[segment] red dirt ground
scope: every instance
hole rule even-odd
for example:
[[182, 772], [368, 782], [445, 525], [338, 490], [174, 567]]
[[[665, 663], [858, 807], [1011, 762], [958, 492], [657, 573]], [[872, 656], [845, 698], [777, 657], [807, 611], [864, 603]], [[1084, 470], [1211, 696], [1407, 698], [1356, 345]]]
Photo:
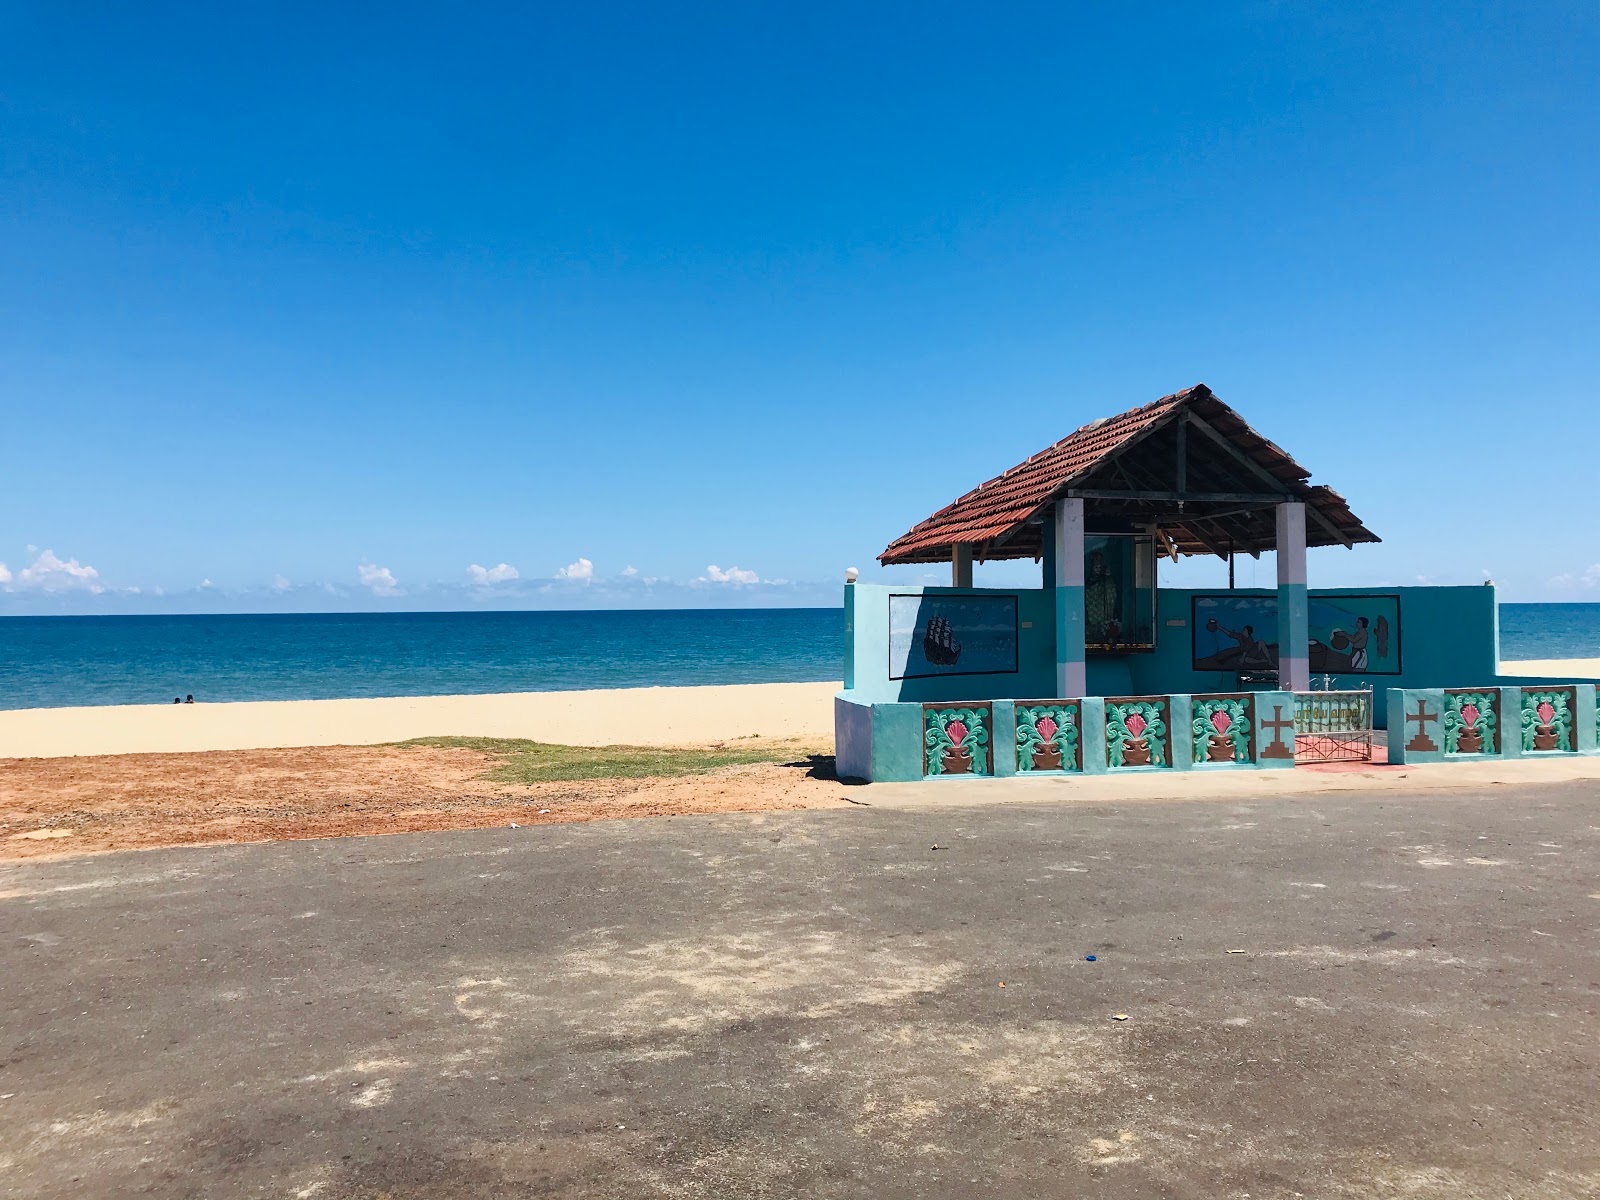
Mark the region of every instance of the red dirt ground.
[[332, 747], [200, 753], [0, 760], [0, 860], [189, 844], [227, 843], [409, 832], [700, 813], [842, 807], [845, 790], [826, 769], [798, 759], [795, 765], [759, 764], [726, 768], [707, 774], [666, 779], [596, 780], [525, 785], [492, 782], [481, 777], [497, 760], [474, 750], [414, 747]]

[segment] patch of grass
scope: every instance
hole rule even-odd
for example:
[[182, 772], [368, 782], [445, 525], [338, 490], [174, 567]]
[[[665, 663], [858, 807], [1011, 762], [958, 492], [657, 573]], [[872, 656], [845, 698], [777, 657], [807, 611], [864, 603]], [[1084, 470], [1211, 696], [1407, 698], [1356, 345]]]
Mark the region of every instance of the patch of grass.
[[484, 777], [499, 782], [531, 784], [541, 782], [662, 777], [700, 774], [731, 765], [792, 762], [805, 754], [796, 745], [770, 744], [762, 746], [691, 748], [621, 746], [589, 747], [542, 743], [526, 739], [450, 736], [416, 738], [396, 744], [405, 747], [461, 748], [484, 752], [502, 760]]

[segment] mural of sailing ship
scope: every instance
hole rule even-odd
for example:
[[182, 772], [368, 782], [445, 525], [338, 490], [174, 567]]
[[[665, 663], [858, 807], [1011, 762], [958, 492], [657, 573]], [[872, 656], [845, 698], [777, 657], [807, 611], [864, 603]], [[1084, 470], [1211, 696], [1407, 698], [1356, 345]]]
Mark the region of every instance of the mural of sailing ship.
[[930, 619], [923, 639], [923, 654], [929, 662], [941, 666], [954, 666], [959, 662], [962, 649], [961, 643], [957, 641], [947, 618], [940, 615]]
[[1013, 673], [1017, 671], [1019, 622], [1016, 596], [953, 596], [891, 595], [889, 617], [890, 678]]

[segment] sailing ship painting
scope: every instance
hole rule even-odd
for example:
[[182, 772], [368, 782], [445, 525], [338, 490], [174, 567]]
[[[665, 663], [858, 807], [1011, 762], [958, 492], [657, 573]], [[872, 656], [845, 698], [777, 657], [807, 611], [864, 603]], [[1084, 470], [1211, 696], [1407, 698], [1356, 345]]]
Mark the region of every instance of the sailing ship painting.
[[930, 618], [922, 642], [924, 655], [930, 663], [940, 666], [955, 666], [959, 661], [962, 649], [960, 642], [956, 640], [947, 617], [940, 615]]
[[1017, 598], [1013, 595], [975, 596], [916, 595], [890, 595], [889, 630], [890, 677], [896, 679], [948, 675], [1010, 674], [1018, 670], [1018, 637]]

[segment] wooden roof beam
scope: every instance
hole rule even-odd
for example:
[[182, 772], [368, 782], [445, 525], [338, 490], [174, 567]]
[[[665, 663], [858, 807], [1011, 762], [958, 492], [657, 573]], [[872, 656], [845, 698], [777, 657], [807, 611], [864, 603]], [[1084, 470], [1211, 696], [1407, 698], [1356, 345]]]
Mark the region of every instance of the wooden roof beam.
[[1072, 488], [1065, 493], [1070, 497], [1095, 500], [1150, 501], [1170, 503], [1233, 503], [1274, 505], [1295, 497], [1277, 493], [1205, 492]]
[[[1268, 484], [1280, 490], [1280, 494], [1286, 499], [1298, 498], [1284, 481], [1275, 476], [1245, 454], [1229, 439], [1192, 411], [1185, 410], [1182, 419], [1226, 450], [1229, 456]], [[1310, 516], [1346, 548], [1354, 548], [1351, 539], [1320, 511], [1314, 504], [1306, 503], [1306, 509]]]

